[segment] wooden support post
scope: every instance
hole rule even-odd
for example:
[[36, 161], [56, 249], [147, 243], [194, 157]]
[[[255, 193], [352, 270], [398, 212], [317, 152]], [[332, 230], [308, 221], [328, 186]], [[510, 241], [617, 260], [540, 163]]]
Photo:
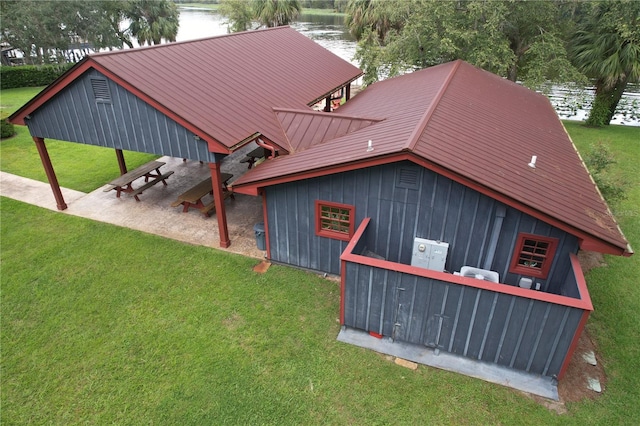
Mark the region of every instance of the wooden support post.
[[120, 149], [116, 149], [116, 156], [118, 160], [118, 163], [121, 175], [122, 175], [126, 174], [128, 170], [127, 169], [123, 153], [124, 152]]
[[224, 202], [223, 185], [220, 172], [219, 163], [209, 163], [210, 173], [211, 171], [212, 186], [216, 210], [216, 214], [218, 222], [220, 241], [220, 247], [226, 248], [230, 246], [231, 243], [229, 237], [226, 218], [226, 214]]
[[37, 137], [33, 137], [38, 152], [42, 162], [49, 182], [55, 198], [58, 210], [64, 210], [68, 207], [65, 202], [56, 176], [52, 164], [43, 138]]
[[324, 112], [331, 112], [331, 95], [330, 95], [325, 99], [325, 103]]
[[345, 101], [348, 101], [350, 99], [351, 83], [350, 83], [346, 86], [345, 95]]

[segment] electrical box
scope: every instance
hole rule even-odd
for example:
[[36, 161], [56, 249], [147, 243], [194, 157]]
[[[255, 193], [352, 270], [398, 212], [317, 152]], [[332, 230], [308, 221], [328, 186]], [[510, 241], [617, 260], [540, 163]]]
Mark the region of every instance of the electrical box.
[[441, 272], [444, 272], [449, 245], [448, 243], [420, 238], [416, 237], [414, 240], [411, 265]]

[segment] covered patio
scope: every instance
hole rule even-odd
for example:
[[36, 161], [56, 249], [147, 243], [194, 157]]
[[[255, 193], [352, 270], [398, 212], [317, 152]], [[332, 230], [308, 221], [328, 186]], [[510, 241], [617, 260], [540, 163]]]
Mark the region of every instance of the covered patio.
[[[262, 259], [265, 253], [256, 247], [255, 236], [253, 228], [255, 224], [262, 221], [262, 198], [235, 193], [235, 199], [227, 199], [225, 203], [228, 230], [233, 237], [233, 243], [227, 249], [219, 246], [219, 230], [215, 212], [208, 219], [195, 209], [183, 214], [181, 206], [171, 208], [171, 203], [184, 191], [202, 179], [210, 175], [209, 167], [196, 161], [184, 161], [180, 158], [164, 156], [158, 159], [166, 163], [162, 169], [175, 172], [167, 181], [168, 186], [156, 185], [141, 193], [139, 202], [126, 193], [117, 198], [114, 191], [104, 192], [107, 184], [89, 193], [78, 192], [63, 188], [63, 193], [68, 207], [62, 212], [69, 214], [129, 228], [185, 242], [191, 244], [217, 248], [230, 252]], [[53, 210], [57, 210], [56, 203], [48, 184], [29, 180], [11, 175], [3, 174], [0, 195], [33, 204]], [[238, 162], [244, 155], [244, 149], [226, 157], [221, 167], [223, 173], [230, 173], [234, 175], [231, 182], [247, 171], [247, 164]]]

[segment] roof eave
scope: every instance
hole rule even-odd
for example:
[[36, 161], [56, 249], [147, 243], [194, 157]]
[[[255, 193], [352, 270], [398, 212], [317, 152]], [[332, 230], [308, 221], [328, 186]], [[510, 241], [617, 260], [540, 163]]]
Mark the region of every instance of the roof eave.
[[309, 106], [311, 106], [325, 99], [333, 93], [337, 91], [343, 87], [345, 87], [365, 74], [361, 70], [360, 73], [353, 77], [349, 80], [345, 82], [342, 83], [336, 87], [317, 98], [307, 104]]
[[626, 241], [617, 243], [611, 241], [607, 241], [531, 207], [523, 203], [467, 178], [424, 159], [404, 149], [402, 152], [364, 159], [357, 161], [335, 165], [327, 167], [249, 182], [245, 184], [241, 183], [233, 186], [234, 192], [249, 195], [258, 195], [265, 188], [269, 186], [328, 175], [358, 169], [397, 162], [405, 160], [411, 161], [468, 187], [552, 225], [579, 238], [580, 249], [621, 256], [630, 256], [634, 253], [631, 247]]

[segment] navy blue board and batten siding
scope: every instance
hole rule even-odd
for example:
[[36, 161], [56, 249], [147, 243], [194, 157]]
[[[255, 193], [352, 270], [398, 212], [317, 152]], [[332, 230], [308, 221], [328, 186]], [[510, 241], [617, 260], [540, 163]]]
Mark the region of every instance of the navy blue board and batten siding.
[[585, 311], [578, 308], [446, 282], [396, 271], [347, 262], [346, 267], [345, 308], [344, 326], [369, 331], [400, 341], [421, 345], [477, 360], [545, 376], [559, 375], [571, 343]]
[[90, 69], [41, 106], [26, 123], [32, 136], [68, 141], [113, 148], [208, 162], [215, 162], [214, 154], [210, 152], [206, 142], [197, 138], [195, 134], [96, 70]]
[[267, 213], [271, 260], [338, 275], [340, 271], [339, 257], [346, 247], [347, 242], [315, 235], [315, 217], [314, 204], [316, 200], [355, 205], [355, 222], [356, 226], [366, 217], [372, 218], [366, 237], [366, 249], [392, 262], [411, 264], [413, 240], [417, 237], [447, 242], [450, 246], [445, 269], [451, 272], [458, 271], [464, 265], [499, 271], [501, 283], [517, 285], [521, 275], [508, 273], [518, 234], [522, 232], [558, 238], [558, 245], [553, 263], [547, 279], [536, 279], [543, 291], [560, 295], [562, 285], [570, 271], [569, 253], [578, 253], [578, 238], [434, 172], [406, 161], [350, 171], [267, 187], [266, 191]]

